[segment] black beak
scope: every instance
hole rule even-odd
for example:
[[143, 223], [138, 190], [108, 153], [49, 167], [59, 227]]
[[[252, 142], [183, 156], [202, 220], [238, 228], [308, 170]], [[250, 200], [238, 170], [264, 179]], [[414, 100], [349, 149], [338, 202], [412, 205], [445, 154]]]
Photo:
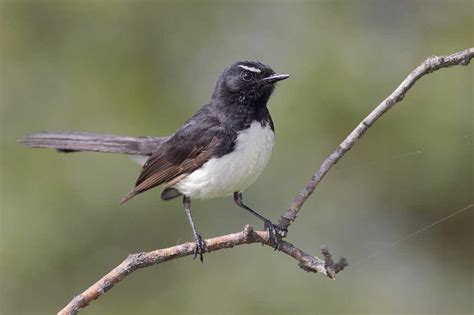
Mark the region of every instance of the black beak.
[[290, 77], [288, 74], [274, 74], [270, 76], [263, 79], [261, 80], [268, 83], [274, 83], [278, 81], [284, 80]]

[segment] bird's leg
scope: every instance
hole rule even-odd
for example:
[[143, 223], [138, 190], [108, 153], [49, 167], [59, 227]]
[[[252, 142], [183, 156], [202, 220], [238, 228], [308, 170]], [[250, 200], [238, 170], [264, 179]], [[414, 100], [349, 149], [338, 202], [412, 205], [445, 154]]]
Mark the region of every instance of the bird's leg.
[[274, 245], [274, 249], [277, 249], [283, 233], [280, 228], [275, 225], [270, 221], [248, 206], [243, 203], [242, 193], [238, 192], [234, 192], [234, 202], [240, 207], [248, 211], [264, 222], [264, 226], [265, 230], [269, 232], [269, 242]]
[[194, 236], [194, 239], [196, 246], [194, 253], [194, 258], [192, 259], [196, 259], [198, 253], [200, 257], [200, 261], [203, 262], [203, 254], [207, 251], [208, 251], [205, 241], [203, 241], [201, 237], [196, 231], [194, 223], [192, 218], [191, 211], [191, 200], [189, 197], [185, 196], [183, 198], [183, 203], [188, 219], [189, 222], [192, 228]]

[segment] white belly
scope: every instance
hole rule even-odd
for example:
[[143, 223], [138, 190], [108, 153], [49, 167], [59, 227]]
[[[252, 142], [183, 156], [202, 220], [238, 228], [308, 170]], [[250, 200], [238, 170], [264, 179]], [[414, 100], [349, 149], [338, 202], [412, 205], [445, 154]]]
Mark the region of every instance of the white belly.
[[225, 196], [229, 195], [235, 192], [242, 192], [257, 179], [264, 169], [269, 161], [274, 143], [274, 133], [268, 124], [264, 127], [258, 122], [253, 122], [249, 128], [240, 132], [236, 140], [234, 151], [219, 158], [213, 158], [206, 162], [203, 166], [186, 177], [174, 186], [181, 193], [192, 198], [204, 199]]

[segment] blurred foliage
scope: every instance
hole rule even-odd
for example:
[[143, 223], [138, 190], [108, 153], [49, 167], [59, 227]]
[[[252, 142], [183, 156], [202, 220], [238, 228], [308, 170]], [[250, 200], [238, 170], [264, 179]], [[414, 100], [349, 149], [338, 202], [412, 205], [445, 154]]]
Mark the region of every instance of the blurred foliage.
[[[280, 84], [269, 105], [277, 128], [277, 142], [271, 162], [262, 177], [244, 194], [247, 202], [276, 220], [317, 167], [358, 122], [397, 86], [404, 76], [430, 54], [449, 54], [473, 45], [473, 1], [130, 1], [2, 1], [1, 8], [0, 40], [1, 48], [1, 150], [1, 283], [0, 308], [2, 314], [52, 314], [123, 259], [128, 253], [169, 246], [191, 239], [191, 232], [179, 201], [160, 202], [158, 189], [147, 193], [121, 207], [118, 202], [131, 186], [139, 169], [127, 157], [93, 153], [67, 154], [23, 148], [15, 142], [21, 135], [42, 130], [76, 130], [133, 135], [168, 135], [209, 99], [218, 73], [229, 63], [241, 59], [260, 60], [293, 77]], [[467, 211], [391, 248], [389, 244], [473, 202], [473, 65], [442, 70], [422, 79], [393, 111], [378, 122], [328, 176], [305, 206], [289, 234], [290, 241], [315, 254], [324, 242], [336, 256], [344, 254], [352, 265], [334, 281], [302, 272], [292, 260], [261, 246], [240, 247], [207, 255], [204, 265], [186, 258], [137, 272], [85, 310], [83, 314], [291, 314], [338, 313], [448, 314], [473, 312], [473, 210]], [[255, 219], [233, 205], [230, 198], [193, 202], [196, 224], [205, 237], [240, 230], [247, 222], [259, 227]]]

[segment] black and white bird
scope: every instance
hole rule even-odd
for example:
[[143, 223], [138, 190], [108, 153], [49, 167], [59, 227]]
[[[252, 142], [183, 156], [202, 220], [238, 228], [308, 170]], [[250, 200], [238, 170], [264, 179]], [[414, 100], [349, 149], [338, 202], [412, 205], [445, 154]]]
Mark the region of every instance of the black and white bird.
[[275, 87], [275, 83], [290, 77], [286, 74], [276, 74], [270, 67], [259, 62], [244, 61], [231, 64], [219, 77], [210, 102], [199, 110], [178, 129], [145, 163], [133, 189], [123, 198], [122, 203], [147, 190], [162, 184], [164, 188], [160, 199], [169, 200], [183, 195], [183, 204], [193, 231], [196, 244], [195, 258], [198, 253], [202, 261], [202, 255], [206, 250], [206, 246], [201, 237], [197, 232], [191, 216], [191, 199], [205, 199], [233, 195], [236, 204], [252, 213], [262, 220], [273, 241], [276, 241], [275, 226], [268, 220], [244, 204], [242, 200], [242, 192], [255, 182], [266, 166], [270, 158], [274, 144], [274, 125], [267, 106], [268, 101]]
[[[229, 65], [218, 78], [210, 102], [199, 110], [172, 135], [163, 139], [146, 160], [132, 190], [121, 200], [122, 204], [139, 194], [159, 185], [163, 185], [161, 200], [169, 200], [182, 196], [183, 204], [193, 231], [196, 246], [194, 258], [199, 254], [201, 262], [207, 249], [205, 243], [197, 232], [191, 214], [191, 199], [205, 199], [232, 195], [236, 204], [250, 212], [263, 221], [271, 242], [277, 247], [279, 236], [278, 228], [267, 219], [243, 203], [242, 192], [257, 180], [269, 161], [274, 143], [274, 125], [267, 107], [268, 102], [277, 82], [289, 78], [288, 74], [276, 74], [270, 67], [259, 62], [249, 61], [241, 61]], [[93, 151], [130, 153], [136, 151], [137, 143], [133, 143], [129, 138], [117, 140], [115, 136], [83, 133], [51, 132], [45, 132], [27, 136], [19, 141], [26, 145], [36, 147], [52, 147], [62, 152]]]

